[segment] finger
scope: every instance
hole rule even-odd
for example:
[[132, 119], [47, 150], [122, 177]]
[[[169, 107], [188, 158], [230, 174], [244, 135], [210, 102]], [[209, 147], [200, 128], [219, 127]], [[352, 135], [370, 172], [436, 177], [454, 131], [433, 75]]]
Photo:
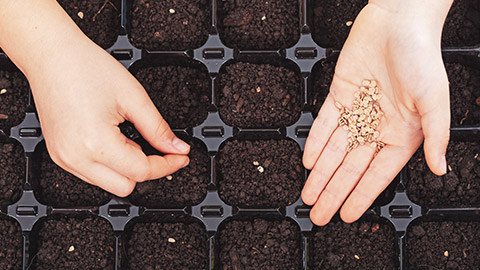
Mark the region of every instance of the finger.
[[117, 133], [110, 137], [109, 135], [102, 146], [105, 150], [99, 152], [104, 154], [94, 156], [94, 161], [101, 163], [125, 177], [136, 182], [142, 182], [148, 180], [157, 179], [170, 174], [188, 165], [190, 159], [185, 155], [170, 155], [160, 156], [156, 155], [146, 156], [135, 142], [131, 142], [118, 131]]
[[426, 95], [420, 99], [417, 105], [421, 118], [422, 127], [425, 139], [424, 144], [424, 149], [426, 161], [432, 172], [438, 175], [444, 175], [447, 169], [447, 165], [445, 155], [450, 135], [450, 106], [448, 88], [448, 84], [445, 82], [443, 89], [440, 89], [432, 95]]
[[350, 223], [355, 221], [360, 218], [363, 214], [373, 203], [378, 196], [390, 183], [398, 174], [408, 161], [413, 154], [415, 150], [406, 150], [400, 147], [388, 145], [381, 150], [373, 160], [361, 179], [358, 184], [350, 194], [339, 213], [343, 221]]
[[335, 102], [329, 93], [319, 113], [312, 126], [310, 131], [306, 142], [305, 149], [303, 157], [303, 163], [305, 167], [310, 170], [313, 168], [322, 151], [329, 139], [331, 135], [335, 130], [338, 125], [339, 112], [333, 103]]
[[317, 201], [318, 197], [344, 158], [346, 153], [346, 149], [348, 145], [347, 136], [347, 132], [342, 128], [337, 128], [326, 145], [316, 163], [307, 180], [302, 192], [302, 199], [305, 204], [312, 205]]
[[103, 189], [108, 192], [120, 197], [126, 197], [132, 192], [135, 187], [136, 183], [119, 174], [113, 170], [103, 165], [96, 162], [90, 162], [82, 166], [78, 169], [84, 173], [82, 174], [78, 173], [75, 171], [71, 172], [72, 174], [88, 183], [91, 183]]
[[124, 107], [123, 107], [125, 119], [133, 123], [135, 127], [146, 140], [155, 148], [163, 153], [176, 154], [188, 154], [190, 149], [189, 145], [178, 138], [174, 134], [171, 130], [168, 124], [160, 114], [152, 102], [143, 88], [142, 88], [139, 94], [131, 96], [124, 101]]
[[372, 160], [375, 152], [375, 148], [369, 145], [363, 145], [347, 154], [344, 160], [328, 184], [322, 192], [314, 206], [310, 212], [310, 216], [313, 223], [320, 226], [323, 226], [327, 224], [338, 210], [347, 197], [357, 184]]

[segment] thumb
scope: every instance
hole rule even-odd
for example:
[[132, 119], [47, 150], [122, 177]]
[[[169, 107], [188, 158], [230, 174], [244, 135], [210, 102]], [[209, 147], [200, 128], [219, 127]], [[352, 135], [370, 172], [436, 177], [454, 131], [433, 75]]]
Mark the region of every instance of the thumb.
[[145, 91], [142, 86], [142, 88], [135, 90], [136, 94], [132, 95], [124, 102], [122, 110], [124, 114], [125, 119], [133, 123], [135, 127], [140, 133], [151, 145], [162, 153], [171, 154], [188, 154], [190, 150], [190, 146], [175, 136], [168, 124], [161, 115]]
[[447, 168], [447, 164], [445, 156], [450, 134], [450, 109], [448, 81], [440, 87], [435, 89], [439, 91], [427, 91], [427, 94], [419, 101], [417, 105], [421, 118], [421, 123], [425, 139], [424, 146], [425, 157], [428, 165], [432, 172], [438, 175], [445, 175]]

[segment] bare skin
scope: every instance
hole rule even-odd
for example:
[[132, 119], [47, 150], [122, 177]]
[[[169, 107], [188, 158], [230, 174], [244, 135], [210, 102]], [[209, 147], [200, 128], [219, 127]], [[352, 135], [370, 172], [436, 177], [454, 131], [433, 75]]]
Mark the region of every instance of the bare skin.
[[[96, 185], [116, 195], [123, 197], [128, 195], [134, 190], [135, 183], [166, 176], [189, 164], [188, 154], [190, 147], [174, 135], [151, 101], [143, 88], [131, 74], [112, 57], [85, 36], [63, 10], [55, 0], [28, 1], [24, 0], [9, 1], [0, 0], [0, 46], [26, 76], [31, 86], [48, 151], [54, 161], [61, 167], [90, 184]], [[121, 134], [118, 125], [126, 120], [131, 121], [148, 142], [167, 156], [146, 156], [138, 145]]]
[[[370, 0], [369, 4], [363, 9], [356, 19], [350, 34], [340, 54], [329, 95], [323, 105], [307, 139], [303, 160], [305, 167], [312, 170], [302, 192], [302, 200], [313, 207], [309, 216], [316, 225], [326, 225], [341, 206], [340, 216], [346, 222], [352, 222], [358, 219], [396, 176], [423, 142], [428, 165], [434, 174], [441, 175], [446, 173], [445, 153], [449, 138], [449, 126], [450, 120], [448, 79], [441, 56], [441, 31], [452, 0], [405, 1], [385, 0]], [[353, 94], [365, 79], [375, 79], [384, 93], [379, 102], [385, 114], [379, 127], [380, 135], [379, 139], [387, 145], [374, 157], [375, 149], [368, 145], [361, 146], [347, 154], [347, 132], [337, 125], [339, 112], [334, 104], [335, 100], [350, 108], [354, 98]]]

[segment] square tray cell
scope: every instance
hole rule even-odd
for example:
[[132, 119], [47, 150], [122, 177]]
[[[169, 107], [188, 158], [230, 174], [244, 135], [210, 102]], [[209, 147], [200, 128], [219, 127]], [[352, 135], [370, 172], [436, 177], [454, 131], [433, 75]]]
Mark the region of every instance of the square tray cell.
[[136, 205], [160, 208], [180, 208], [199, 204], [205, 197], [207, 193], [207, 187], [210, 182], [210, 159], [206, 147], [199, 141], [195, 140], [190, 142], [191, 150], [189, 154], [190, 164], [186, 167], [169, 176], [158, 179], [137, 184], [135, 189], [130, 197], [130, 201]]
[[407, 194], [412, 201], [423, 206], [434, 207], [480, 206], [480, 144], [473, 142], [450, 142], [448, 147], [446, 156], [448, 165], [447, 174], [444, 176], [436, 176], [431, 172], [426, 163], [422, 146], [409, 162], [407, 166], [407, 177], [405, 180]]
[[221, 147], [217, 159], [219, 194], [222, 199], [230, 205], [249, 208], [256, 207], [273, 208], [290, 205], [299, 199], [301, 189], [304, 182], [304, 170], [301, 160], [301, 150], [296, 142], [288, 139], [250, 140], [240, 140], [236, 139], [227, 141]]
[[442, 35], [442, 45], [448, 47], [474, 46], [480, 44], [480, 2], [477, 0], [455, 0], [451, 8], [446, 20]]
[[10, 128], [19, 124], [24, 120], [28, 100], [29, 86], [28, 82], [24, 76], [20, 71], [12, 71], [0, 70], [0, 128]]
[[127, 235], [126, 253], [127, 269], [207, 269], [208, 255], [208, 236], [204, 226], [199, 222], [174, 222], [170, 223], [164, 222], [135, 222], [132, 226]]
[[144, 87], [155, 105], [171, 128], [180, 128], [193, 127], [199, 125], [207, 118], [211, 92], [210, 86], [211, 81], [206, 70], [192, 67], [167, 65], [169, 66], [160, 66], [140, 68], [134, 75]]
[[223, 224], [217, 235], [217, 258], [219, 265], [218, 269], [253, 269], [302, 269], [302, 260], [301, 237], [299, 228], [295, 223], [289, 220], [267, 220], [260, 218], [252, 218], [248, 220], [228, 220]]
[[229, 47], [234, 48], [256, 50], [273, 50], [291, 47], [298, 41], [300, 34], [300, 26], [299, 1], [294, 0], [284, 1], [242, 0], [225, 0], [218, 1], [219, 5], [218, 11], [219, 31], [222, 41]]
[[21, 197], [23, 184], [25, 180], [25, 169], [26, 163], [23, 148], [18, 142], [13, 143], [0, 143], [0, 206], [6, 206], [15, 202]]
[[112, 46], [117, 39], [119, 33], [121, 18], [121, 7], [120, 0], [92, 0], [88, 1], [78, 0], [57, 0], [73, 20], [86, 35], [101, 47], [106, 49]]
[[301, 76], [292, 69], [287, 67], [268, 64], [259, 64], [244, 62], [236, 62], [223, 67], [220, 73], [218, 83], [219, 90], [218, 107], [221, 118], [228, 125], [245, 128], [276, 127], [291, 125], [299, 118], [301, 110], [302, 102], [303, 88]]
[[404, 250], [406, 258], [405, 266], [409, 269], [427, 270], [434, 269], [477, 269], [480, 265], [480, 222], [470, 221], [421, 221], [410, 225], [407, 230], [406, 239], [406, 246]]
[[112, 226], [109, 222], [101, 218], [86, 215], [66, 216], [54, 215], [40, 221], [34, 227], [32, 233], [32, 244], [30, 247], [30, 257], [33, 261], [32, 264], [35, 270], [68, 269], [114, 269], [114, 265], [115, 255], [114, 251], [115, 245], [115, 238]]
[[450, 93], [451, 115], [451, 125], [456, 126], [480, 124], [480, 69], [476, 69], [470, 66], [459, 64], [461, 63], [447, 63], [445, 64], [450, 84]]
[[313, 2], [313, 12], [312, 37], [317, 44], [325, 48], [341, 49], [351, 29], [351, 23], [353, 23], [355, 19], [364, 6], [368, 4], [368, 0], [355, 0], [351, 1], [335, 0], [317, 0]]
[[200, 47], [207, 41], [210, 28], [211, 17], [210, 16], [210, 1], [206, 0], [164, 0], [160, 1], [140, 0], [133, 0], [129, 14], [131, 20], [130, 29], [130, 39], [133, 45], [138, 48], [150, 50], [178, 50], [195, 49]]
[[316, 117], [330, 91], [330, 86], [332, 82], [335, 70], [336, 62], [327, 60], [320, 60], [314, 67], [312, 72], [310, 76], [311, 86], [309, 93], [309, 104], [313, 106], [313, 115]]
[[398, 269], [398, 252], [395, 231], [391, 225], [383, 220], [378, 220], [365, 218], [351, 224], [335, 221], [331, 222], [323, 227], [315, 227], [309, 246], [311, 269]]
[[12, 270], [21, 269], [22, 265], [22, 253], [23, 239], [21, 229], [18, 223], [12, 220], [2, 217], [0, 219], [0, 269], [8, 270]]
[[35, 181], [34, 186], [35, 195], [40, 202], [47, 205], [55, 207], [62, 207], [99, 206], [105, 204], [110, 200], [112, 195], [96, 186], [91, 185], [78, 178], [64, 170], [53, 162], [48, 153], [43, 143], [36, 147], [33, 168]]

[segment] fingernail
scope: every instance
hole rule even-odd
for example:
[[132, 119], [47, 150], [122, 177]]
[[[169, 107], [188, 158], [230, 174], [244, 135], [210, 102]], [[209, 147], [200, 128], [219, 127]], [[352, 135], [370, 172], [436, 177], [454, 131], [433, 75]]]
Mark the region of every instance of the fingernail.
[[446, 157], [443, 155], [441, 156], [440, 165], [442, 169], [442, 173], [445, 174], [447, 173], [447, 166]]
[[178, 138], [174, 138], [172, 142], [173, 146], [179, 151], [183, 153], [188, 152], [190, 145], [186, 143]]
[[186, 160], [186, 161], [182, 167], [183, 168], [187, 167], [188, 166], [190, 161], [188, 157]]

